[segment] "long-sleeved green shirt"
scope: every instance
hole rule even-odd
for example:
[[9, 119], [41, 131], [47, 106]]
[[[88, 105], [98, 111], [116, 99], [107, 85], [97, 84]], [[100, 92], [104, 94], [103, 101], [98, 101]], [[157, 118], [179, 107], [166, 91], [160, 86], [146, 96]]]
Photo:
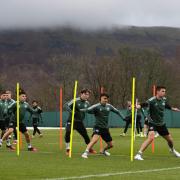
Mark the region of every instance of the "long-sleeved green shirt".
[[[77, 99], [76, 97], [75, 104], [75, 110], [74, 121], [83, 121], [85, 117], [85, 112], [80, 111], [80, 109], [88, 108], [90, 105], [90, 103], [88, 101], [84, 100], [83, 100], [79, 97]], [[68, 121], [72, 121], [71, 120], [73, 105], [74, 100], [73, 100], [69, 101], [69, 102], [65, 104], [66, 110], [70, 112], [70, 117], [69, 115]]]
[[108, 128], [108, 121], [109, 113], [112, 112], [116, 113], [118, 115], [123, 119], [124, 119], [124, 116], [117, 110], [119, 109], [117, 109], [110, 104], [106, 104], [104, 105], [100, 103], [98, 103], [86, 109], [82, 109], [81, 111], [90, 113], [95, 115], [96, 120], [95, 123], [95, 127], [106, 128]]
[[5, 119], [5, 115], [8, 113], [6, 112], [7, 102], [5, 100], [0, 100], [0, 121], [4, 121]]
[[157, 126], [161, 126], [165, 124], [164, 119], [164, 113], [165, 109], [171, 109], [171, 106], [167, 103], [167, 99], [164, 97], [160, 99], [159, 99], [155, 96], [151, 98], [145, 103], [142, 103], [141, 106], [144, 107], [148, 107], [148, 121], [153, 124]]
[[[23, 122], [26, 112], [28, 112], [32, 114], [32, 113], [36, 113], [37, 111], [38, 110], [34, 110], [27, 102], [20, 102], [19, 105], [20, 106], [19, 113], [19, 121], [22, 122]], [[17, 114], [16, 116], [17, 110], [17, 103], [16, 101], [9, 106], [8, 107], [8, 111], [12, 111], [14, 113], [15, 117], [16, 120]]]

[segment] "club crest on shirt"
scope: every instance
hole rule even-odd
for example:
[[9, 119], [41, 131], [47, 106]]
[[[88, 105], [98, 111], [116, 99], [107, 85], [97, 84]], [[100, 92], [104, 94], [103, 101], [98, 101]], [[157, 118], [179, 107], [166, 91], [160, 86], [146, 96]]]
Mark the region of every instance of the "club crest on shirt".
[[110, 111], [110, 108], [109, 107], [105, 108], [108, 110], [106, 111]]

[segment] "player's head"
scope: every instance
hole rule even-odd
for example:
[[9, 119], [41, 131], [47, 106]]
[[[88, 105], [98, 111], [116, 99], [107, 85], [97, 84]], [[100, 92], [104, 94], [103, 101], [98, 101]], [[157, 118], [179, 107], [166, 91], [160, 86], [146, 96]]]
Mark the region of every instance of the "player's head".
[[19, 92], [19, 99], [21, 102], [25, 102], [27, 100], [27, 96], [25, 91], [22, 89], [20, 89]]
[[159, 97], [164, 97], [166, 93], [166, 87], [164, 86], [157, 86], [156, 89], [156, 95]]
[[131, 101], [127, 101], [127, 105], [128, 107], [131, 106]]
[[34, 100], [32, 102], [32, 106], [35, 107], [38, 105], [38, 101]]
[[1, 90], [0, 93], [0, 98], [1, 100], [5, 100], [7, 98], [6, 93], [6, 91], [5, 90]]
[[102, 93], [100, 96], [100, 103], [104, 105], [107, 103], [108, 103], [109, 95], [106, 93]]
[[12, 97], [12, 92], [10, 90], [6, 90], [6, 93], [7, 99], [11, 99]]
[[85, 88], [81, 90], [80, 94], [80, 98], [83, 100], [88, 100], [91, 92], [89, 89]]

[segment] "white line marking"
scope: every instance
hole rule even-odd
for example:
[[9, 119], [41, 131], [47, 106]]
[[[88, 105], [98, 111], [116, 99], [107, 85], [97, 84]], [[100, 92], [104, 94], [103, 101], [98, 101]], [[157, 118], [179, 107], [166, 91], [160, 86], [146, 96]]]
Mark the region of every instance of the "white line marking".
[[155, 169], [146, 170], [132, 171], [119, 172], [113, 173], [97, 174], [88, 175], [78, 176], [69, 177], [55, 178], [50, 178], [48, 179], [48, 178], [44, 180], [63, 180], [80, 179], [90, 178], [101, 177], [117, 176], [121, 175], [130, 174], [146, 173], [155, 172], [165, 171], [172, 170], [180, 169], [180, 166], [178, 167], [167, 168]]

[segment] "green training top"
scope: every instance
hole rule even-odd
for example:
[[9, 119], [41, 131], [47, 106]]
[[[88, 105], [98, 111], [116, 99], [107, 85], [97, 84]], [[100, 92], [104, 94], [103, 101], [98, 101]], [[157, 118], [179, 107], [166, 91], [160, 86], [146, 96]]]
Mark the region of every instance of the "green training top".
[[11, 99], [9, 99], [5, 102], [7, 102], [6, 107], [7, 114], [6, 115], [6, 119], [10, 119], [14, 117], [12, 110], [8, 110], [8, 106], [9, 106], [14, 103], [15, 103], [15, 100]]
[[95, 123], [95, 127], [104, 128], [108, 128], [108, 118], [109, 114], [111, 111], [115, 113], [121, 117], [123, 120], [124, 118], [124, 116], [117, 110], [119, 109], [117, 109], [110, 104], [107, 103], [106, 105], [100, 104], [102, 103], [98, 103], [86, 109], [82, 109], [81, 111], [87, 112], [95, 115], [96, 120]]
[[[28, 112], [32, 114], [32, 113], [36, 113], [37, 111], [38, 110], [34, 110], [27, 102], [20, 102], [19, 105], [20, 106], [19, 113], [19, 121], [22, 122], [23, 122], [26, 112]], [[14, 113], [15, 117], [16, 120], [17, 116], [17, 113], [16, 115], [17, 111], [17, 102], [15, 101], [14, 103], [9, 106], [8, 107], [8, 111], [12, 111]]]
[[[83, 121], [85, 117], [85, 112], [80, 111], [80, 109], [88, 108], [90, 105], [90, 103], [88, 101], [84, 100], [83, 100], [79, 97], [77, 99], [76, 97], [75, 104], [75, 110], [74, 121]], [[70, 113], [68, 120], [69, 121], [71, 121], [72, 113], [73, 105], [73, 101], [75, 100], [73, 100], [69, 101], [69, 102], [65, 104], [65, 108], [66, 106], [67, 111], [71, 112]]]
[[[144, 118], [146, 117], [145, 114], [144, 109], [142, 108], [138, 109], [137, 110], [137, 115], [141, 115], [142, 114]], [[127, 109], [126, 116], [127, 117], [132, 116], [132, 108], [128, 107]], [[136, 108], [135, 111], [136, 113]]]
[[7, 112], [6, 110], [7, 104], [6, 106], [7, 102], [4, 100], [0, 100], [0, 121], [4, 121], [5, 120], [5, 116]]
[[148, 107], [148, 121], [153, 124], [157, 126], [161, 126], [165, 124], [164, 119], [164, 114], [165, 108], [167, 109], [171, 109], [171, 106], [167, 103], [167, 99], [164, 97], [160, 99], [157, 99], [156, 96], [151, 98], [147, 101], [147, 103], [142, 104], [142, 106]]
[[41, 117], [42, 109], [38, 106], [34, 107], [32, 107], [34, 111], [35, 110], [38, 112], [31, 114], [31, 118], [34, 118], [41, 119]]

